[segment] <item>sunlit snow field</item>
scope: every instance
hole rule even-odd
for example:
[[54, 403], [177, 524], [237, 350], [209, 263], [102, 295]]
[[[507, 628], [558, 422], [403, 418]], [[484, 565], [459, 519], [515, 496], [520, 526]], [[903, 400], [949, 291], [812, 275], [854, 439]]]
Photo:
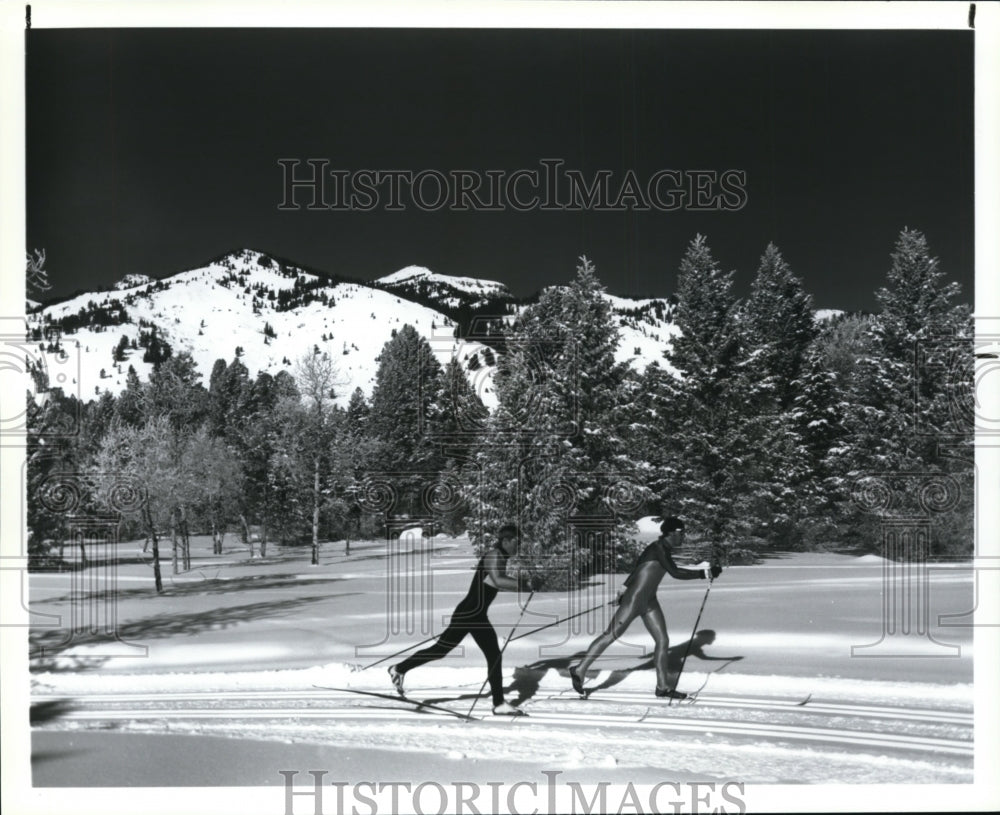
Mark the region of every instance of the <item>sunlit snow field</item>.
[[[653, 696], [652, 640], [638, 619], [587, 678], [593, 695], [583, 701], [571, 692], [566, 666], [605, 625], [621, 575], [597, 577], [577, 593], [537, 592], [521, 615], [525, 595], [501, 593], [489, 611], [502, 643], [516, 623], [515, 635], [594, 606], [598, 610], [509, 643], [503, 656], [506, 697], [531, 715], [515, 722], [490, 716], [489, 696], [474, 701], [486, 674], [482, 655], [469, 639], [449, 657], [409, 673], [406, 691], [413, 698], [465, 713], [475, 703], [475, 723], [396, 700], [347, 692], [353, 689], [393, 695], [384, 667], [362, 668], [441, 629], [471, 580], [475, 557], [467, 538], [422, 537], [417, 531], [390, 545], [381, 541], [323, 543], [320, 566], [309, 566], [309, 549], [269, 546], [268, 557], [249, 559], [248, 549], [230, 536], [221, 556], [212, 556], [209, 538], [193, 538], [193, 570], [173, 576], [168, 555], [163, 562], [165, 593], [157, 597], [142, 541], [119, 544], [113, 623], [103, 605], [86, 600], [109, 574], [101, 568], [30, 576], [31, 642], [46, 653], [32, 662], [35, 784], [43, 786], [280, 784], [277, 768], [300, 761], [334, 761], [347, 775], [427, 778], [511, 779], [546, 769], [613, 783], [735, 778], [751, 783], [969, 783], [972, 777], [971, 737], [973, 646], [968, 614], [976, 604], [970, 564], [930, 564], [927, 572], [908, 576], [928, 597], [914, 593], [907, 620], [883, 613], [883, 598], [903, 585], [878, 557], [823, 553], [776, 555], [755, 566], [731, 567], [712, 585], [692, 648], [688, 641], [708, 583], [664, 579], [658, 595], [670, 628], [672, 666], [689, 653], [678, 688], [702, 694], [696, 704], [667, 707]], [[113, 626], [120, 641], [68, 638], [70, 624]], [[870, 739], [885, 732], [885, 745]]]

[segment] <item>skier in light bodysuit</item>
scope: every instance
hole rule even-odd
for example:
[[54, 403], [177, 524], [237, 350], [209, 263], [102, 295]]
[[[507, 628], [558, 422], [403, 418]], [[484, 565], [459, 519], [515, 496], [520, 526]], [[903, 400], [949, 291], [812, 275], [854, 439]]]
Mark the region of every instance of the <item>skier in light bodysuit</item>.
[[410, 670], [431, 661], [442, 658], [457, 646], [467, 634], [471, 635], [486, 658], [494, 715], [523, 715], [522, 711], [505, 702], [503, 695], [501, 653], [496, 632], [487, 616], [487, 611], [499, 590], [516, 591], [521, 587], [517, 579], [506, 576], [505, 571], [508, 558], [518, 550], [518, 528], [510, 524], [498, 531], [498, 545], [485, 554], [478, 563], [468, 593], [454, 610], [449, 625], [433, 644], [388, 669], [391, 680], [399, 693], [403, 696], [403, 676]]
[[656, 696], [683, 699], [687, 694], [676, 691], [671, 685], [668, 674], [668, 658], [669, 638], [664, 616], [655, 593], [665, 573], [682, 580], [714, 578], [721, 572], [721, 566], [714, 565], [709, 568], [681, 568], [676, 565], [671, 555], [671, 548], [679, 545], [683, 537], [684, 524], [678, 518], [668, 517], [661, 524], [661, 536], [644, 550], [636, 565], [624, 584], [618, 607], [607, 629], [592, 642], [582, 660], [569, 670], [574, 689], [584, 696], [583, 681], [590, 666], [612, 642], [621, 637], [636, 617], [640, 616], [655, 641], [654, 659], [657, 677]]

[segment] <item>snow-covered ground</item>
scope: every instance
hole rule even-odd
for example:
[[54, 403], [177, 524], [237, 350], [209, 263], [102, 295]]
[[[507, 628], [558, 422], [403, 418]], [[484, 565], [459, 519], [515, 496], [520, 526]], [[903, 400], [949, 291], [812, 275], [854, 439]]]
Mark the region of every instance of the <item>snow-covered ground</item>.
[[[324, 543], [319, 567], [310, 567], [308, 549], [271, 547], [266, 558], [250, 559], [246, 547], [228, 538], [223, 556], [212, 556], [208, 538], [194, 538], [194, 569], [176, 576], [164, 560], [165, 594], [156, 596], [149, 559], [140, 542], [120, 544], [113, 605], [93, 601], [107, 586], [107, 572], [94, 566], [80, 572], [30, 576], [31, 644], [46, 651], [32, 662], [34, 784], [41, 787], [284, 785], [280, 769], [325, 767], [347, 784], [374, 777], [419, 783], [546, 781], [543, 772], [558, 772], [560, 782], [627, 784], [704, 781], [719, 784], [972, 784], [973, 778], [973, 644], [968, 614], [975, 604], [970, 564], [934, 564], [909, 607], [910, 634], [891, 633], [898, 618], [883, 619], [883, 598], [901, 588], [880, 558], [829, 554], [788, 554], [752, 567], [731, 567], [713, 584], [693, 644], [689, 638], [708, 584], [665, 578], [658, 594], [670, 627], [673, 668], [689, 653], [678, 688], [700, 694], [695, 704], [667, 705], [653, 696], [652, 640], [638, 620], [587, 677], [592, 695], [582, 701], [571, 691], [566, 668], [604, 626], [621, 576], [602, 576], [577, 593], [536, 593], [522, 616], [516, 595], [501, 593], [489, 613], [502, 640], [596, 605], [596, 611], [509, 642], [503, 657], [506, 697], [531, 715], [514, 721], [491, 716], [488, 696], [475, 700], [486, 675], [482, 656], [470, 640], [445, 659], [413, 671], [406, 678], [409, 697], [438, 706], [421, 708], [394, 698], [383, 664], [365, 667], [440, 630], [468, 585], [475, 559], [467, 538], [423, 538], [417, 530], [397, 542]], [[68, 633], [71, 626], [117, 631], [118, 641]], [[476, 722], [468, 723], [438, 707], [466, 713], [475, 704]]]

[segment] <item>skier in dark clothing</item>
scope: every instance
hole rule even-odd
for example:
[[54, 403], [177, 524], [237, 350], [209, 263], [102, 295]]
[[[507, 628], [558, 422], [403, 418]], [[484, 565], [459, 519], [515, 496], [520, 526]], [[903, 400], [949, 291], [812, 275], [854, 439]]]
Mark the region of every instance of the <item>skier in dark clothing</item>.
[[657, 589], [665, 573], [680, 580], [715, 578], [721, 573], [721, 566], [713, 565], [708, 568], [681, 568], [676, 565], [671, 555], [671, 548], [679, 545], [683, 539], [684, 525], [680, 518], [670, 517], [662, 521], [659, 538], [646, 547], [624, 585], [618, 600], [618, 607], [607, 629], [592, 642], [582, 660], [569, 669], [572, 685], [577, 692], [584, 696], [583, 681], [590, 666], [612, 642], [621, 637], [636, 617], [640, 616], [655, 641], [654, 659], [657, 677], [656, 696], [676, 699], [685, 698], [686, 694], [676, 691], [669, 679], [668, 662], [669, 638], [664, 616], [656, 595]]
[[517, 591], [520, 587], [519, 581], [506, 575], [506, 566], [509, 557], [517, 552], [519, 533], [517, 526], [507, 525], [498, 530], [497, 545], [480, 559], [467, 595], [456, 607], [448, 626], [433, 644], [387, 670], [398, 694], [403, 695], [403, 677], [410, 670], [433, 660], [442, 658], [455, 648], [467, 634], [471, 635], [486, 658], [494, 715], [523, 715], [522, 711], [505, 702], [503, 695], [501, 653], [496, 632], [487, 616], [487, 610], [499, 591]]

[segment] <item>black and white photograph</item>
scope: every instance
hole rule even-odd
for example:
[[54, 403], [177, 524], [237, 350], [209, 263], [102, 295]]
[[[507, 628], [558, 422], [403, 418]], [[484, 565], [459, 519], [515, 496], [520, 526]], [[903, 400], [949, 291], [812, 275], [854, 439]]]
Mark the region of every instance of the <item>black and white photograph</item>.
[[998, 197], [1000, 7], [995, 3], [539, 3], [43, 3], [3, 7], [4, 94], [0, 431], [4, 811], [18, 813], [615, 813], [799, 811], [995, 811], [1000, 621]]

